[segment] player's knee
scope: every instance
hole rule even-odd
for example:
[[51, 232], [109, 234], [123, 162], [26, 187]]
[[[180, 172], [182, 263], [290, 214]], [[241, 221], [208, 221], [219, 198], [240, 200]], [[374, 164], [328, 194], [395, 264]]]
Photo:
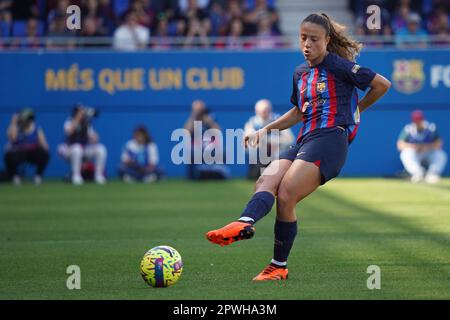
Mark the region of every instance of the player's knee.
[[295, 199], [292, 196], [289, 192], [284, 186], [280, 186], [279, 190], [278, 188], [277, 198], [277, 202], [278, 206], [282, 208], [286, 208], [291, 209], [289, 208], [295, 207], [296, 203]]
[[70, 156], [73, 157], [78, 157], [76, 158], [82, 157], [83, 153], [83, 149], [81, 145], [79, 144], [72, 144], [74, 145], [70, 146]]
[[265, 181], [265, 177], [261, 175], [257, 180], [255, 184], [255, 188], [256, 190], [260, 189], [263, 185]]
[[270, 177], [269, 177], [265, 175], [261, 175], [257, 180], [255, 184], [255, 190], [256, 192], [263, 191], [268, 191], [275, 194], [276, 190], [276, 186], [275, 186], [273, 181], [271, 181]]
[[438, 152], [437, 150], [438, 156], [441, 162], [447, 162], [447, 156], [446, 152], [442, 150], [438, 150]]
[[96, 148], [96, 152], [99, 157], [106, 158], [107, 154], [107, 150], [105, 146], [102, 144], [97, 144]]

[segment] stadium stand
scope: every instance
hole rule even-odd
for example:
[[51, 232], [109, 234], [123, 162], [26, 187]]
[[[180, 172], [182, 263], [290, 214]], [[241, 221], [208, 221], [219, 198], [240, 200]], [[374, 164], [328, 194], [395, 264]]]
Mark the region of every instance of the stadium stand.
[[[70, 39], [68, 47], [80, 46], [84, 47], [109, 46], [114, 47], [112, 37], [116, 29], [122, 25], [126, 15], [132, 11], [137, 14], [139, 24], [150, 31], [150, 40], [147, 47], [158, 49], [166, 49], [172, 47], [184, 47], [217, 48], [221, 49], [252, 48], [270, 49], [284, 47], [296, 47], [299, 22], [310, 12], [325, 11], [337, 21], [347, 26], [352, 33], [369, 46], [380, 46], [393, 45], [402, 46], [424, 42], [439, 45], [450, 44], [449, 11], [448, 0], [400, 0], [396, 1], [376, 0], [338, 0], [334, 1], [318, 0], [313, 2], [304, 0], [105, 0], [29, 0], [17, 2], [2, 0], [0, 4], [0, 29], [2, 48], [17, 48], [17, 42], [28, 48], [54, 47], [54, 41], [46, 41], [46, 37], [66, 37]], [[63, 20], [67, 17], [65, 9], [72, 4], [78, 5], [81, 9], [82, 17], [82, 28], [76, 32], [63, 31]], [[366, 25], [367, 16], [366, 7], [375, 4], [381, 8], [381, 29], [369, 30]], [[26, 31], [29, 19], [37, 19], [37, 32], [33, 35], [42, 39], [39, 44], [26, 45], [26, 41], [13, 38], [30, 37]]]

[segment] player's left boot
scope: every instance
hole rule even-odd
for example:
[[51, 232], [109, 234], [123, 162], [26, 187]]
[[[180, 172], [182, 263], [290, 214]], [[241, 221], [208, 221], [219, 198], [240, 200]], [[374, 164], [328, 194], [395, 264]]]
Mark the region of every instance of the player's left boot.
[[273, 280], [271, 281], [278, 280], [286, 280], [288, 277], [288, 269], [285, 267], [279, 267], [272, 265], [274, 264], [269, 264], [262, 272], [252, 279], [255, 281], [262, 281]]
[[242, 240], [249, 239], [253, 237], [255, 232], [255, 229], [252, 224], [244, 222], [239, 221], [235, 221], [219, 229], [210, 231], [206, 235], [206, 237], [210, 242], [221, 245], [221, 246], [228, 245], [236, 241]]

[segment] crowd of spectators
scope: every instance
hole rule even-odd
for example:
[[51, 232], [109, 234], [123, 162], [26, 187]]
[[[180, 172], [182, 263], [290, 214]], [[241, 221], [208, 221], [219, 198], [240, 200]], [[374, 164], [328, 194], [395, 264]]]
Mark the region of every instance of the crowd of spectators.
[[[275, 0], [24, 0], [18, 1], [0, 0], [0, 46], [24, 47], [28, 48], [51, 47], [94, 46], [105, 45], [124, 50], [133, 50], [145, 47], [168, 48], [173, 46], [184, 47], [200, 46], [204, 47], [237, 48], [249, 47], [272, 48], [280, 45], [279, 17], [275, 7]], [[77, 5], [81, 10], [81, 28], [77, 30], [69, 30], [66, 25], [67, 18], [71, 15], [65, 12], [70, 5]], [[215, 37], [222, 40], [210, 41]], [[41, 41], [45, 36], [45, 42]], [[73, 37], [73, 41], [67, 40]], [[107, 37], [112, 40], [106, 41]], [[65, 38], [62, 43], [61, 38]]]
[[[446, 44], [450, 44], [450, 19], [448, 14], [450, 7], [450, 1], [446, 0], [359, 0], [351, 0], [351, 7], [357, 17], [356, 22], [356, 33], [361, 36], [383, 36], [396, 45], [400, 47], [425, 47], [430, 41], [433, 45]], [[381, 23], [380, 28], [369, 29], [366, 23], [368, 15], [365, 10], [371, 5], [377, 5], [381, 10]], [[381, 46], [384, 44], [376, 41], [372, 42], [369, 40], [365, 45], [374, 46]]]

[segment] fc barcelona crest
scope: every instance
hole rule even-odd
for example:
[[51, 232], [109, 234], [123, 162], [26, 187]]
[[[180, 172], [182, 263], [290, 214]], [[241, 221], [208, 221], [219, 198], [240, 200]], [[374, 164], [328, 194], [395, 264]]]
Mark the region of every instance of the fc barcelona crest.
[[394, 60], [394, 68], [392, 76], [393, 83], [396, 90], [403, 93], [407, 94], [411, 94], [417, 92], [421, 90], [424, 84], [425, 76], [423, 69], [423, 63], [421, 60], [413, 59], [409, 60], [404, 59], [400, 60]]
[[320, 92], [321, 93], [325, 91], [326, 87], [326, 86], [325, 82], [319, 82], [318, 84], [317, 82], [316, 88], [317, 92]]

